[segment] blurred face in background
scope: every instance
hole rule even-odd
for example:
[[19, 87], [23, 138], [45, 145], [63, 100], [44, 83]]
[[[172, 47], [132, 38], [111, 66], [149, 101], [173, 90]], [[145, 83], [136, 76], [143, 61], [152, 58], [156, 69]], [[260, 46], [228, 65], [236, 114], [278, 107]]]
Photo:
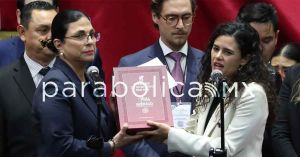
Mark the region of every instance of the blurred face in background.
[[298, 63], [295, 60], [291, 59], [288, 58], [280, 55], [277, 56], [273, 57], [271, 63], [272, 66], [275, 67], [275, 68], [279, 74], [282, 80], [285, 78], [285, 73], [288, 69], [289, 68], [294, 65]]
[[263, 23], [251, 22], [250, 25], [258, 32], [260, 39], [260, 45], [262, 49], [262, 55], [265, 63], [268, 63], [270, 60], [275, 50], [277, 42], [279, 31], [278, 29], [277, 32], [274, 32], [273, 26], [271, 22]]
[[163, 2], [162, 9], [160, 15], [158, 16], [154, 13], [152, 13], [153, 22], [158, 25], [158, 27], [162, 41], [170, 48], [175, 51], [181, 49], [186, 42], [190, 33], [192, 28], [193, 16], [192, 8], [190, 0], [167, 0]]
[[36, 61], [43, 61], [48, 62], [48, 61], [53, 59], [54, 55], [54, 54], [51, 50], [46, 47], [43, 47], [40, 42], [40, 41], [45, 40], [47, 40], [51, 38], [51, 25], [52, 21], [57, 13], [55, 10], [40, 10], [34, 9], [31, 14], [31, 18], [28, 24], [28, 28], [23, 27], [25, 26], [20, 25], [18, 28], [19, 33], [20, 37], [25, 44], [25, 49], [28, 56]]

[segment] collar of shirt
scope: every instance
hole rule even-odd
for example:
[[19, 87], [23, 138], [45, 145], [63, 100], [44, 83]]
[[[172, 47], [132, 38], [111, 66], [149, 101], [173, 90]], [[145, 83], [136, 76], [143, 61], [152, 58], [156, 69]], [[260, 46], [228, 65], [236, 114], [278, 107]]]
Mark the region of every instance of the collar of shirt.
[[[161, 39], [161, 36], [159, 39], [159, 43], [162, 49], [164, 56], [167, 56], [169, 53], [174, 52], [174, 51], [167, 46]], [[184, 56], [187, 56], [188, 48], [188, 43], [186, 40], [186, 42], [182, 48], [178, 51], [175, 52], [180, 52], [184, 54], [186, 55]]]
[[[25, 50], [24, 57], [25, 61], [28, 66], [29, 69], [32, 76], [33, 77], [38, 76], [36, 75], [40, 75], [39, 72], [43, 67], [43, 66], [33, 60], [27, 55], [26, 51]], [[55, 57], [49, 64], [48, 66], [51, 68], [52, 68], [56, 59]]]

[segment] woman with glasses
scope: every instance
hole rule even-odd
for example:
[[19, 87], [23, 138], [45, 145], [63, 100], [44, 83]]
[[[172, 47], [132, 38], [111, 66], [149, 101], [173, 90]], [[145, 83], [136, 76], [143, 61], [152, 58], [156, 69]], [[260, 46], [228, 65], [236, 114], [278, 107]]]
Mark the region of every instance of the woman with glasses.
[[195, 108], [185, 129], [174, 128], [165, 124], [149, 121], [148, 125], [156, 129], [152, 131], [141, 132], [140, 134], [148, 136], [155, 140], [167, 142], [169, 152], [178, 151], [190, 155], [202, 157], [208, 157], [211, 148], [221, 148], [220, 109], [218, 99], [211, 94], [207, 83], [210, 79], [210, 73], [213, 71], [221, 71], [229, 86], [237, 85], [237, 90], [227, 91], [224, 99], [225, 109], [225, 123], [224, 127], [225, 133], [225, 147], [227, 150], [227, 156], [234, 157], [262, 157], [261, 151], [264, 131], [267, 120], [268, 114], [272, 115], [272, 107], [275, 94], [271, 90], [267, 74], [267, 70], [263, 62], [259, 45], [259, 37], [256, 31], [250, 26], [246, 24], [236, 23], [227, 23], [219, 26], [212, 35], [206, 52], [202, 62], [202, 68], [199, 77], [199, 81], [204, 87], [200, 96], [195, 100]]
[[[66, 10], [57, 14], [52, 23], [51, 33], [51, 41], [44, 41], [43, 44], [59, 55], [53, 68], [49, 71], [36, 91], [33, 100], [33, 113], [35, 126], [40, 133], [39, 142], [37, 149], [37, 157], [88, 157], [109, 156], [117, 149], [142, 137], [140, 136], [127, 136], [126, 131], [127, 127], [125, 126], [117, 133], [116, 125], [113, 117], [103, 97], [97, 97], [93, 95], [93, 89], [89, 83], [89, 79], [85, 72], [85, 66], [94, 59], [94, 54], [96, 50], [96, 42], [99, 38], [100, 34], [95, 32], [88, 16], [81, 12], [76, 10]], [[97, 109], [97, 99], [100, 103], [100, 110]]]

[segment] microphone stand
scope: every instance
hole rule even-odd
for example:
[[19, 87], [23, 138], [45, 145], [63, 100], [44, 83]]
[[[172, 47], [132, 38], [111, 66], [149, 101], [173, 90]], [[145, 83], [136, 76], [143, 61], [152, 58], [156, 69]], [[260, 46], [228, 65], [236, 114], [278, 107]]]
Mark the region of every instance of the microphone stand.
[[[94, 92], [93, 95], [94, 96], [96, 100], [97, 110], [97, 124], [96, 126], [97, 130], [97, 134], [95, 137], [94, 135], [90, 136], [88, 140], [87, 141], [87, 146], [91, 148], [96, 149], [98, 152], [98, 156], [101, 157], [102, 157], [102, 150], [104, 143], [104, 141], [102, 133], [100, 127], [101, 129], [101, 118], [102, 102], [102, 97], [100, 97], [100, 98], [94, 95]], [[93, 89], [98, 88], [94, 85], [96, 84], [91, 83]]]
[[226, 81], [223, 79], [218, 83], [220, 84], [217, 84], [219, 96], [218, 94], [217, 96], [220, 103], [220, 117], [221, 137], [221, 148], [211, 148], [209, 152], [209, 157], [227, 157], [227, 151], [225, 147], [225, 138], [224, 121], [224, 102], [223, 87], [223, 83]]
[[102, 97], [98, 98], [96, 96], [97, 112], [97, 135], [99, 143], [100, 149], [98, 151], [99, 153], [99, 157], [102, 157], [102, 152], [101, 154], [102, 150], [101, 150], [103, 147], [104, 141], [102, 133], [100, 129], [101, 127], [101, 119], [102, 103]]

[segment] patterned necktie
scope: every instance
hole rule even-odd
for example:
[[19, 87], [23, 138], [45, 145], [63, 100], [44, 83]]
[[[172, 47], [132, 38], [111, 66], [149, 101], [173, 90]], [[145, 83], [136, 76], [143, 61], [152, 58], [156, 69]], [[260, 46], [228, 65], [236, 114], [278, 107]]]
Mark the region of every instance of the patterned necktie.
[[51, 68], [47, 66], [47, 67], [42, 68], [39, 72], [40, 75], [45, 76], [48, 72], [50, 69]]
[[[180, 52], [173, 52], [168, 55], [168, 56], [175, 61], [175, 64], [173, 69], [171, 73], [172, 73], [172, 75], [176, 82], [180, 82], [184, 83], [184, 76], [183, 71], [181, 67], [181, 62], [180, 62], [183, 55], [185, 55]], [[176, 86], [176, 90], [175, 88], [174, 93], [178, 95], [179, 94], [181, 94], [183, 87], [184, 86], [179, 84]]]

